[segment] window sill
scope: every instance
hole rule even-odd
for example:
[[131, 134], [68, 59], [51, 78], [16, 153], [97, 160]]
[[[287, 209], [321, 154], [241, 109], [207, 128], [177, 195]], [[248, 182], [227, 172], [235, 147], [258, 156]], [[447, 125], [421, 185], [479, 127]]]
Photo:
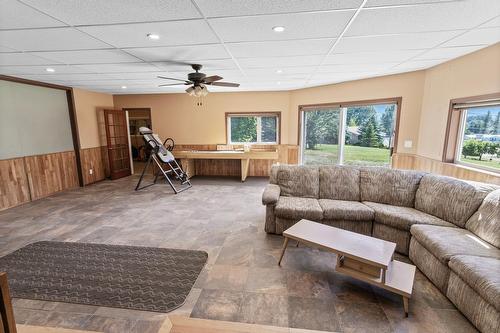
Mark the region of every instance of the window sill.
[[467, 170], [478, 172], [498, 177], [500, 176], [500, 171], [494, 171], [491, 169], [473, 165], [457, 161], [457, 162], [452, 163], [448, 163], [460, 168]]

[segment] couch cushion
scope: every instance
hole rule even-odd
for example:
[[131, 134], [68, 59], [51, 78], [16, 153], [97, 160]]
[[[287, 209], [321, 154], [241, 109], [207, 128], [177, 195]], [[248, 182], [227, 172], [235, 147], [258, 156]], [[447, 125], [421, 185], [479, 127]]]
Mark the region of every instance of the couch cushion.
[[479, 207], [488, 193], [499, 187], [491, 185], [468, 181], [459, 180], [454, 178], [443, 176], [428, 174], [423, 177], [416, 194], [415, 203], [415, 208], [426, 213], [433, 215], [464, 228], [466, 222]]
[[439, 260], [444, 264], [447, 264], [451, 257], [457, 255], [471, 255], [476, 256], [500, 258], [500, 250], [483, 241], [468, 230], [454, 227], [449, 227], [426, 225], [413, 225], [411, 228], [411, 234], [416, 240]]
[[413, 171], [400, 170], [378, 167], [364, 168], [360, 169], [360, 191], [361, 201], [367, 201], [388, 204], [398, 206], [414, 207], [415, 194], [417, 190], [420, 180], [425, 173]]
[[459, 255], [451, 258], [449, 262], [449, 266], [453, 272], [457, 275], [489, 303], [497, 309], [497, 311], [500, 311], [500, 260], [496, 258], [489, 258], [464, 255]]
[[318, 167], [290, 165], [280, 165], [277, 170], [276, 178], [277, 182], [281, 189], [281, 195], [284, 196], [296, 197], [313, 198], [318, 198], [319, 192], [319, 171]]
[[321, 208], [317, 199], [309, 198], [289, 197], [285, 197], [281, 196], [278, 200], [275, 209], [275, 215], [279, 217], [290, 219], [298, 220], [303, 219], [309, 219], [315, 221], [320, 221], [323, 216], [323, 212]]
[[359, 188], [360, 178], [360, 171], [357, 167], [341, 166], [319, 166], [319, 181], [320, 185], [319, 194], [319, 199], [345, 200], [356, 201], [360, 201], [360, 192]]
[[395, 228], [409, 231], [411, 226], [415, 224], [422, 224], [446, 226], [451, 227], [455, 227], [454, 225], [431, 215], [424, 213], [410, 207], [395, 206], [370, 202], [362, 202], [367, 206], [374, 210], [375, 214], [375, 221], [382, 224]]
[[355, 201], [333, 200], [325, 199], [320, 199], [319, 202], [320, 205], [323, 210], [323, 219], [338, 220], [365, 221], [369, 221], [373, 220], [374, 214], [373, 210], [365, 205], [359, 202]]
[[467, 222], [465, 227], [470, 231], [486, 241], [500, 248], [500, 189], [492, 192], [487, 195], [478, 209]]

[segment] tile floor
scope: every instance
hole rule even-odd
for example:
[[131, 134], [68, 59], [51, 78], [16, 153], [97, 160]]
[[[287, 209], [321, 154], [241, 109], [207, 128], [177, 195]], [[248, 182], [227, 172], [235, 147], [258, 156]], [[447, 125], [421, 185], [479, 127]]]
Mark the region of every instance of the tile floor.
[[[437, 289], [421, 273], [417, 272], [409, 318], [404, 318], [401, 297], [333, 272], [336, 257], [329, 253], [305, 247], [290, 247], [285, 256], [281, 268], [276, 265], [282, 241], [282, 236], [266, 235], [263, 230], [265, 210], [261, 203], [261, 193], [268, 179], [251, 177], [243, 184], [235, 178], [193, 178], [193, 188], [175, 196], [167, 185], [157, 185], [138, 192], [134, 191], [137, 175], [116, 181], [105, 181], [83, 188], [65, 192], [38, 201], [0, 212], [0, 257], [34, 241], [50, 240], [194, 249], [206, 250], [209, 254], [209, 260], [184, 305], [173, 313], [194, 317], [329, 331], [358, 332], [475, 332], [474, 328]], [[167, 314], [71, 304], [15, 299], [14, 303], [16, 320], [20, 323], [113, 332], [156, 332]]]

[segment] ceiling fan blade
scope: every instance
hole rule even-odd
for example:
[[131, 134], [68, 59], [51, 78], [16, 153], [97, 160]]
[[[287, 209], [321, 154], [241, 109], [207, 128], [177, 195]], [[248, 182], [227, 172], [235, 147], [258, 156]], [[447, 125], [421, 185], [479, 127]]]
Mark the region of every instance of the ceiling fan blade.
[[170, 84], [163, 84], [158, 86], [158, 87], [171, 86], [186, 85], [188, 84], [186, 83], [174, 83]]
[[210, 84], [214, 86], [219, 86], [234, 87], [238, 87], [241, 85], [237, 83], [223, 82], [214, 82]]
[[210, 83], [221, 80], [224, 78], [217, 75], [215, 75], [213, 76], [205, 77], [203, 81], [205, 82], [203, 83]]
[[165, 79], [170, 80], [181, 81], [186, 83], [187, 84], [191, 84], [191, 82], [190, 81], [174, 78], [165, 77], [161, 76], [157, 76], [157, 78]]
[[187, 94], [188, 93], [189, 93], [195, 89], [192, 87], [190, 87], [185, 90]]

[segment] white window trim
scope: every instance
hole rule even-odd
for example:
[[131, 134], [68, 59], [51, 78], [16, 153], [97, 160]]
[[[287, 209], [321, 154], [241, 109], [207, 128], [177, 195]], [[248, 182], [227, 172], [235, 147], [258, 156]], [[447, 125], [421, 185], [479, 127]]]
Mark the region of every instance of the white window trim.
[[479, 171], [485, 171], [492, 172], [499, 175], [500, 171], [497, 169], [472, 163], [465, 162], [461, 160], [462, 156], [462, 150], [465, 132], [465, 125], [467, 116], [468, 108], [463, 108], [460, 112], [460, 120], [458, 132], [459, 133], [457, 141], [456, 149], [455, 154], [454, 164], [464, 166], [470, 169], [475, 169]]
[[[278, 114], [254, 114], [250, 113], [248, 114], [229, 114], [227, 117], [227, 138], [228, 144], [237, 145], [250, 145], [254, 144], [265, 145], [274, 145], [279, 144], [280, 130], [280, 118]], [[239, 117], [257, 117], [257, 142], [233, 142], [231, 139], [231, 118], [236, 118]], [[261, 118], [264, 117], [276, 117], [276, 137], [277, 141], [271, 142], [262, 142], [262, 131]]]

